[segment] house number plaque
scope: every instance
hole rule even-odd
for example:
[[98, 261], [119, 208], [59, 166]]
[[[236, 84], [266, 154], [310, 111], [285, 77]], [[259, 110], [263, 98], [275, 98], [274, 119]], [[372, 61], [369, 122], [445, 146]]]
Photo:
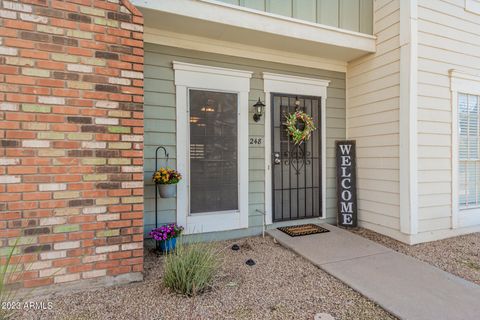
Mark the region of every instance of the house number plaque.
[[336, 141], [336, 155], [337, 177], [337, 225], [344, 227], [357, 227], [357, 207], [356, 184], [356, 156], [355, 141], [351, 140], [345, 140], [343, 141]]
[[250, 136], [249, 139], [249, 144], [252, 145], [260, 146], [264, 145], [264, 137], [260, 136]]

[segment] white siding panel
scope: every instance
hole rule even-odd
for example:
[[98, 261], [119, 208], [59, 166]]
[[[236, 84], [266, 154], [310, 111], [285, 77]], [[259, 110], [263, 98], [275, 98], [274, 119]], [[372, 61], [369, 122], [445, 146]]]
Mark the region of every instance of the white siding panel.
[[419, 232], [420, 233], [424, 232], [428, 232], [438, 230], [442, 230], [446, 229], [450, 227], [450, 217], [443, 217], [445, 218], [440, 218], [423, 220], [419, 220], [418, 228]]
[[418, 149], [418, 157], [419, 159], [426, 158], [445, 158], [449, 159], [451, 155], [451, 148], [449, 147], [427, 146], [420, 146]]
[[444, 194], [446, 190], [450, 190], [449, 193], [451, 192], [451, 184], [447, 182], [441, 182], [443, 183], [435, 182], [431, 182], [429, 183], [422, 183], [419, 185], [423, 188], [421, 188], [421, 193], [418, 195], [429, 194]]
[[[419, 86], [418, 109], [418, 147], [419, 163], [418, 167], [419, 217], [419, 232], [428, 232], [436, 230], [447, 229], [451, 228], [451, 182], [451, 138], [452, 116], [451, 101], [449, 70], [454, 69], [470, 73], [480, 73], [480, 16], [465, 11], [465, 2], [461, 0], [419, 0], [418, 17], [418, 52], [419, 56], [418, 63], [419, 68], [418, 77]], [[471, 218], [465, 219], [461, 218], [460, 226], [468, 226], [479, 221]]]
[[441, 218], [450, 217], [451, 213], [451, 210], [449, 205], [445, 206], [439, 206], [425, 207], [420, 210], [419, 211], [419, 220], [428, 220], [437, 218]]

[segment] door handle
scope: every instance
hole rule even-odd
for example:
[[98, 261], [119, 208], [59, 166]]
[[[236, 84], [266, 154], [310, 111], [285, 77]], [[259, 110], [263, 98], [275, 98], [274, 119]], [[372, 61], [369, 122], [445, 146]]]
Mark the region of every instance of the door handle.
[[274, 164], [278, 165], [279, 164], [281, 163], [280, 154], [281, 153], [275, 152], [274, 155]]

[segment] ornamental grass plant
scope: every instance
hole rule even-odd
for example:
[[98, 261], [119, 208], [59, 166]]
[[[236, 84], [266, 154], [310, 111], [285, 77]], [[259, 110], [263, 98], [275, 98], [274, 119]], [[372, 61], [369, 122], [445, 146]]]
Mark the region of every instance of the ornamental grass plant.
[[221, 252], [214, 247], [211, 243], [194, 243], [186, 244], [179, 240], [179, 244], [176, 250], [166, 255], [165, 259], [164, 278], [164, 282], [165, 286], [178, 293], [188, 296], [194, 296], [200, 294], [213, 285], [214, 279], [221, 264]]
[[14, 254], [18, 251], [18, 238], [10, 249], [6, 252], [6, 256], [2, 258], [0, 265], [0, 320], [7, 320], [14, 319], [14, 311], [18, 310], [18, 306], [25, 297], [18, 297], [17, 291], [16, 287], [12, 287], [10, 284], [16, 281], [22, 277], [25, 271], [20, 262], [14, 262], [12, 258]]

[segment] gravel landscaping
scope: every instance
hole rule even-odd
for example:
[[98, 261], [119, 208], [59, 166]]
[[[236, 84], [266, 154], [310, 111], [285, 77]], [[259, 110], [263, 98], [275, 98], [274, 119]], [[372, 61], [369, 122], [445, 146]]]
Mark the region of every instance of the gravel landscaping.
[[[213, 287], [203, 294], [192, 298], [188, 298], [172, 293], [163, 286], [162, 279], [163, 257], [148, 251], [145, 260], [145, 278], [144, 282], [49, 298], [54, 304], [53, 310], [38, 312], [29, 311], [19, 315], [18, 319], [73, 319], [77, 320], [112, 319], [302, 319], [313, 319], [316, 313], [329, 313], [337, 319], [396, 319], [384, 310], [328, 274], [290, 251], [273, 242], [272, 238], [253, 237], [234, 241], [226, 241], [214, 243], [218, 248], [223, 250], [224, 261]], [[234, 242], [240, 245], [240, 251], [233, 251], [229, 248]], [[244, 262], [251, 257], [257, 264], [249, 267]], [[479, 237], [475, 239], [478, 247]]]
[[410, 246], [388, 237], [363, 228], [359, 228], [356, 230], [352, 230], [352, 232], [379, 243], [394, 250], [413, 257], [433, 265], [443, 270], [480, 285], [480, 233], [475, 233], [437, 241]]

